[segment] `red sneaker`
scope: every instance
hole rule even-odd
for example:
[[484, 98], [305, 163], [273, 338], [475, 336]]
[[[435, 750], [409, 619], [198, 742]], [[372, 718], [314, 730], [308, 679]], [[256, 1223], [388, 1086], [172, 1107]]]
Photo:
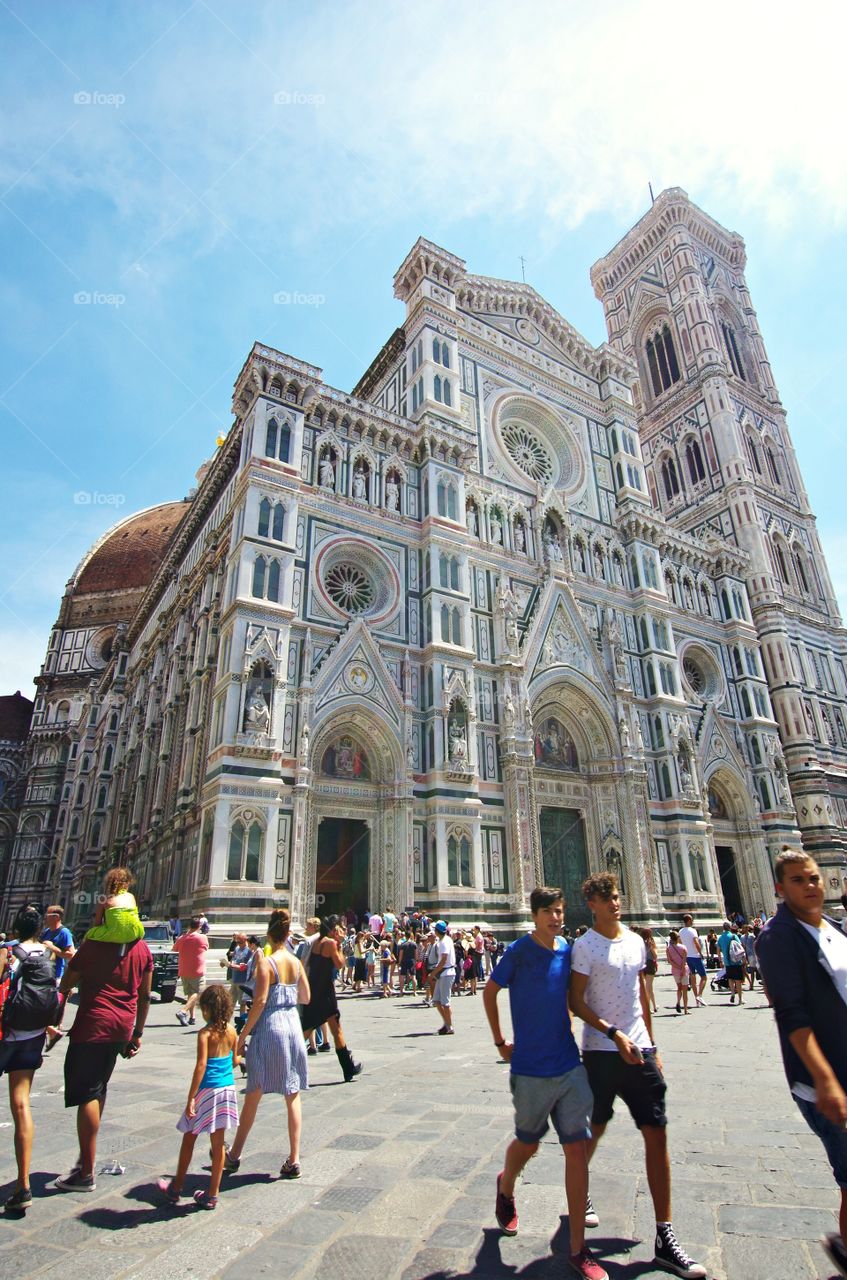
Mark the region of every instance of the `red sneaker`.
[[608, 1274], [597, 1262], [585, 1245], [579, 1254], [571, 1255], [569, 1259], [571, 1269], [585, 1280], [609, 1280]]
[[495, 1216], [499, 1226], [503, 1233], [508, 1236], [515, 1236], [518, 1231], [518, 1218], [514, 1196], [509, 1197], [500, 1192], [500, 1187], [502, 1172], [497, 1177], [497, 1189], [495, 1209]]

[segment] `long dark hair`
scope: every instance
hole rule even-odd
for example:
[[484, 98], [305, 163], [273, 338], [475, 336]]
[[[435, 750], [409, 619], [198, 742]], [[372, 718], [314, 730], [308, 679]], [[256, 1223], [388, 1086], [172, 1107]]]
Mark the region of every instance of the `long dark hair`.
[[320, 937], [326, 937], [332, 934], [337, 926], [341, 923], [339, 915], [332, 914], [321, 919], [320, 926]]

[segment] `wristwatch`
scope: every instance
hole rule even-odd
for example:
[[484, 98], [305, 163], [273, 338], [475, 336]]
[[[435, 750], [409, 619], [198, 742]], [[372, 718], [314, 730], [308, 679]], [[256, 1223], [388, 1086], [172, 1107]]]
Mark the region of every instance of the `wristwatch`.
[[619, 1029], [618, 1027], [611, 1025], [607, 1028], [605, 1034], [609, 1040], [613, 1040]]

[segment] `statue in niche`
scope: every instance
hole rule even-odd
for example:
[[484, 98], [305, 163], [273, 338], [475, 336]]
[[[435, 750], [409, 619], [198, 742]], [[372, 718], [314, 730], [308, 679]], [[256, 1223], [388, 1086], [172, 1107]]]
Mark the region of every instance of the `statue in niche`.
[[304, 764], [308, 763], [310, 742], [310, 732], [308, 723], [304, 722], [300, 735], [299, 750], [300, 757]]
[[477, 511], [475, 505], [472, 503], [466, 507], [466, 525], [469, 534], [474, 537], [478, 537], [479, 531]]
[[352, 486], [352, 497], [357, 500], [362, 501], [367, 501], [367, 486], [365, 473], [361, 463], [356, 466], [353, 477]]
[[516, 521], [514, 528], [514, 536], [515, 550], [520, 554], [524, 554], [526, 550], [526, 538], [522, 521]]
[[625, 716], [621, 716], [619, 723], [619, 731], [622, 747], [625, 752], [629, 750], [630, 744], [630, 726]]
[[335, 469], [331, 452], [327, 452], [321, 457], [319, 468], [320, 487], [326, 489], [335, 490]]
[[406, 750], [406, 757], [407, 769], [410, 771], [414, 771], [415, 765], [415, 749], [412, 735], [410, 734], [407, 741]]
[[388, 477], [386, 483], [386, 493], [385, 504], [387, 511], [396, 513], [399, 512], [399, 505], [400, 491], [398, 482], [393, 472]]
[[496, 509], [491, 512], [489, 519], [490, 540], [493, 545], [502, 545], [502, 524]]
[[467, 764], [468, 754], [467, 738], [465, 726], [455, 719], [450, 723], [449, 734], [449, 759], [451, 764], [462, 765]]
[[638, 752], [643, 753], [645, 749], [645, 743], [640, 718], [637, 714], [634, 719], [635, 737], [635, 744]]
[[252, 686], [248, 694], [245, 711], [244, 728], [248, 732], [267, 734], [270, 726], [270, 711], [261, 685], [257, 683]]
[[542, 539], [546, 558], [549, 562], [562, 563], [564, 558], [558, 534], [550, 524], [545, 524]]
[[625, 585], [624, 581], [623, 566], [622, 562], [619, 556], [615, 555], [612, 557], [613, 575], [616, 584], [621, 587]]
[[605, 632], [612, 658], [614, 671], [616, 678], [623, 679], [625, 672], [625, 662], [621, 631], [618, 622], [611, 612], [607, 612], [605, 622]]
[[511, 691], [507, 688], [504, 699], [503, 714], [504, 725], [509, 731], [514, 727], [515, 719], [515, 708], [513, 699], [511, 695]]

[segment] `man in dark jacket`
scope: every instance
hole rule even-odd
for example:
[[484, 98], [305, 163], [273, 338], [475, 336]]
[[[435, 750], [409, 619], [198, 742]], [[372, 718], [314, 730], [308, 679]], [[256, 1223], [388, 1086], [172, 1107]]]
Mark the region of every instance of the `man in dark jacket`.
[[776, 861], [776, 891], [782, 902], [755, 942], [761, 974], [775, 1012], [786, 1074], [791, 1092], [809, 1127], [821, 1140], [841, 1191], [840, 1234], [829, 1234], [823, 1242], [832, 1260], [847, 1277], [847, 1044], [847, 939], [835, 923], [823, 915], [824, 887], [820, 869], [806, 852], [785, 848]]

